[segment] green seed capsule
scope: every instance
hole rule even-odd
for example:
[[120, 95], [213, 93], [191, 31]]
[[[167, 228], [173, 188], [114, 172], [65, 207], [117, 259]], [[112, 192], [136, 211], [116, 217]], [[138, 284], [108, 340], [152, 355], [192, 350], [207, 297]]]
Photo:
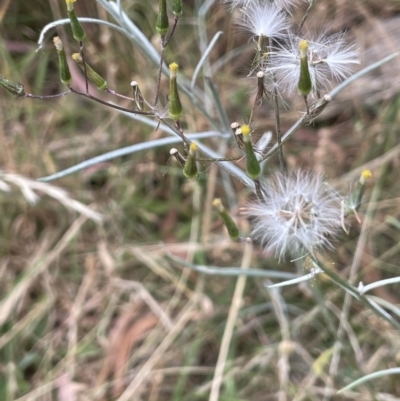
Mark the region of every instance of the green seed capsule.
[[169, 21], [168, 17], [167, 10], [166, 0], [160, 0], [159, 3], [159, 10], [156, 23], [156, 29], [158, 33], [162, 36], [166, 34], [169, 28]]
[[[85, 62], [87, 76], [88, 78], [99, 90], [103, 90], [107, 89], [107, 81], [103, 78], [86, 63]], [[84, 70], [84, 66], [82, 56], [78, 53], [74, 53], [72, 56], [73, 60], [76, 61], [79, 66]]]
[[73, 37], [78, 41], [82, 41], [85, 37], [85, 33], [82, 26], [79, 21], [75, 13], [74, 9], [70, 10], [68, 10], [68, 14], [70, 21]]
[[71, 80], [71, 76], [66, 56], [66, 54], [63, 48], [63, 45], [59, 37], [54, 37], [53, 40], [55, 46], [58, 54], [59, 62], [60, 75], [60, 79], [62, 83], [68, 86], [70, 84]]
[[232, 240], [238, 240], [240, 235], [239, 229], [235, 223], [222, 204], [221, 200], [217, 198], [213, 200], [213, 205], [217, 210], [224, 224], [227, 229], [229, 235]]
[[177, 80], [176, 73], [178, 69], [178, 65], [175, 63], [169, 64], [170, 74], [170, 80], [169, 103], [169, 113], [170, 117], [174, 119], [175, 121], [179, 121], [183, 113], [183, 109], [180, 101], [178, 89], [177, 84]]
[[366, 181], [372, 177], [372, 174], [370, 170], [363, 170], [362, 172], [359, 180], [357, 186], [354, 191], [350, 196], [349, 204], [351, 210], [357, 210], [360, 208], [365, 190]]
[[301, 40], [299, 44], [300, 56], [300, 75], [298, 85], [298, 90], [301, 95], [306, 96], [311, 92], [312, 88], [312, 84], [309, 70], [308, 61], [308, 44], [306, 40]]
[[191, 143], [189, 151], [189, 154], [184, 166], [183, 171], [184, 175], [188, 178], [194, 178], [196, 177], [198, 173], [196, 161], [196, 152], [198, 148], [197, 144], [193, 143]]
[[243, 125], [241, 128], [245, 150], [246, 158], [246, 171], [249, 177], [253, 179], [257, 179], [261, 173], [261, 168], [259, 163], [256, 157], [250, 138], [250, 127], [247, 125]]
[[182, 0], [173, 0], [172, 6], [172, 10], [175, 17], [182, 15]]
[[23, 84], [18, 82], [9, 80], [2, 75], [0, 73], [0, 86], [13, 95], [18, 96], [16, 97], [24, 96], [25, 92]]

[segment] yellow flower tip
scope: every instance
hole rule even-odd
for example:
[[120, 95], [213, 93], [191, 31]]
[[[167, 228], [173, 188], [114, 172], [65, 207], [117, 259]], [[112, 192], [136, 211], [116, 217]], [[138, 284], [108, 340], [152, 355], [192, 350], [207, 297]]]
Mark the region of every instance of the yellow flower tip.
[[307, 57], [308, 46], [308, 42], [305, 40], [301, 40], [299, 43], [299, 45], [300, 57], [304, 59], [305, 58]]
[[221, 206], [222, 208], [222, 203], [220, 198], [215, 198], [212, 203], [212, 204], [216, 209], [220, 210]]
[[63, 50], [63, 46], [62, 42], [58, 36], [57, 36], [53, 38], [53, 42], [55, 46], [57, 51], [59, 51]]
[[198, 145], [196, 143], [192, 142], [190, 145], [190, 152], [192, 153], [197, 151], [198, 149]]
[[177, 63], [174, 62], [170, 64], [169, 67], [171, 74], [171, 78], [172, 78], [176, 77], [176, 73], [179, 67]]
[[242, 125], [241, 127], [241, 131], [242, 135], [246, 136], [250, 135], [251, 129], [249, 125]]
[[68, 11], [72, 11], [73, 9], [73, 3], [77, 0], [66, 0], [66, 3]]
[[78, 63], [82, 62], [82, 58], [80, 54], [81, 53], [73, 53], [71, 57], [72, 57], [72, 59]]
[[361, 177], [365, 180], [366, 180], [372, 177], [372, 174], [370, 170], [363, 170], [361, 174]]
[[299, 43], [299, 49], [302, 50], [307, 51], [308, 49], [308, 43], [307, 41], [303, 39], [303, 41], [302, 39]]

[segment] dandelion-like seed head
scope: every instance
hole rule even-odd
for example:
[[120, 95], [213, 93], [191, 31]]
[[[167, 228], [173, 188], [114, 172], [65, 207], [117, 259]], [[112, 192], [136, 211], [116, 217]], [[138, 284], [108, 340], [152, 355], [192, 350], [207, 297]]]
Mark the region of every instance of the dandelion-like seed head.
[[[317, 36], [315, 40], [307, 40], [308, 48], [307, 56], [310, 75], [314, 94], [331, 88], [332, 81], [339, 82], [348, 77], [359, 63], [358, 54], [354, 44], [348, 45], [345, 40], [345, 34], [341, 33], [330, 35], [323, 33]], [[300, 45], [306, 41], [302, 38], [291, 35], [288, 38], [287, 43], [271, 55], [271, 62], [268, 68], [275, 72], [277, 81], [282, 91], [291, 94], [297, 92], [297, 86], [300, 74], [300, 58], [302, 49]]]
[[251, 203], [244, 210], [244, 214], [254, 219], [254, 228], [251, 235], [259, 239], [263, 245], [266, 252], [274, 252], [280, 260], [287, 254], [298, 256], [331, 246], [331, 239], [336, 235], [341, 224], [341, 209], [340, 198], [337, 192], [323, 181], [322, 175], [312, 172], [298, 171], [290, 174], [275, 173], [263, 186], [264, 201]]
[[262, 2], [254, 1], [249, 3], [247, 7], [243, 9], [241, 18], [239, 24], [242, 28], [249, 31], [254, 35], [258, 37], [262, 36], [267, 37], [280, 38], [284, 36], [289, 27], [289, 24], [285, 15], [280, 8], [278, 8], [275, 4], [268, 1]]

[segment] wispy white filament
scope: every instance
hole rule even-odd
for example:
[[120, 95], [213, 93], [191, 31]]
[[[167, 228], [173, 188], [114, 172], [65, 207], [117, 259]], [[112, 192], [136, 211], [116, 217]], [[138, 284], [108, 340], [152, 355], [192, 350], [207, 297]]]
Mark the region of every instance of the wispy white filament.
[[280, 173], [274, 174], [263, 186], [264, 202], [255, 202], [247, 206], [244, 210], [244, 214], [255, 219], [252, 236], [261, 240], [266, 252], [274, 252], [277, 257], [282, 258], [287, 254], [294, 256], [306, 253], [311, 253], [315, 250], [331, 246], [330, 240], [337, 232], [340, 226], [341, 212], [340, 199], [338, 193], [324, 182], [322, 175], [315, 173], [298, 171], [288, 175]]
[[249, 31], [257, 37], [262, 36], [269, 38], [279, 38], [284, 36], [289, 27], [289, 24], [285, 14], [277, 7], [275, 5], [268, 2], [261, 3], [263, 2], [253, 1], [243, 11], [242, 17], [239, 24], [242, 28]]
[[[340, 82], [351, 74], [359, 63], [357, 51], [354, 44], [348, 46], [345, 41], [345, 36], [342, 32], [331, 36], [324, 34], [319, 34], [315, 40], [310, 40], [306, 39], [309, 45], [308, 56], [309, 69], [314, 93], [324, 90], [330, 90], [332, 82]], [[286, 44], [271, 55], [271, 63], [269, 67], [270, 71], [275, 71], [277, 81], [281, 91], [291, 94], [296, 93], [300, 74], [299, 42], [302, 38], [290, 35]]]

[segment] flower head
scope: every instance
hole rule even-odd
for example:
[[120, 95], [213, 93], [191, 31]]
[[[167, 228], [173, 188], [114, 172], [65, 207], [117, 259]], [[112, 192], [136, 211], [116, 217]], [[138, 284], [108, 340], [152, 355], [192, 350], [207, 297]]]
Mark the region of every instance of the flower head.
[[262, 36], [267, 37], [279, 38], [284, 36], [289, 27], [289, 24], [285, 14], [275, 5], [269, 2], [263, 2], [253, 1], [244, 9], [239, 24], [242, 28], [249, 31], [254, 35], [258, 37]]
[[300, 171], [290, 174], [275, 173], [263, 186], [264, 201], [250, 204], [244, 210], [244, 214], [254, 218], [254, 227], [252, 235], [259, 238], [264, 247], [266, 252], [273, 252], [281, 259], [288, 253], [295, 255], [307, 253], [313, 253], [313, 250], [331, 246], [330, 237], [335, 236], [341, 224], [341, 208], [339, 194], [324, 182], [322, 175], [313, 172], [305, 173]]
[[[321, 34], [314, 40], [307, 40], [308, 46], [308, 66], [314, 94], [318, 93], [322, 90], [326, 90], [330, 88], [332, 80], [338, 82], [350, 75], [356, 65], [359, 64], [358, 53], [354, 45], [348, 45], [345, 41], [345, 36], [342, 32], [329, 36], [325, 34]], [[290, 34], [287, 45], [271, 55], [271, 62], [268, 68], [275, 72], [277, 81], [282, 91], [291, 94], [297, 91], [297, 87], [300, 75], [300, 52], [299, 45], [303, 39]]]

